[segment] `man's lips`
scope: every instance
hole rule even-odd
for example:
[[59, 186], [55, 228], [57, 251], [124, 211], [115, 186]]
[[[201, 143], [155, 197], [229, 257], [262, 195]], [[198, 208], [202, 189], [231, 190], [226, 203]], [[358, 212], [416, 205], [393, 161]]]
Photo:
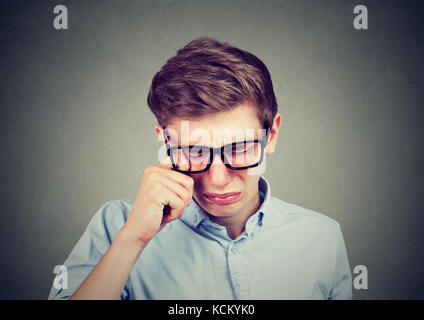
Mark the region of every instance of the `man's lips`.
[[205, 193], [204, 196], [206, 199], [217, 204], [229, 204], [234, 202], [238, 200], [241, 194], [241, 192], [232, 192], [230, 193], [225, 193], [221, 194], [215, 193]]

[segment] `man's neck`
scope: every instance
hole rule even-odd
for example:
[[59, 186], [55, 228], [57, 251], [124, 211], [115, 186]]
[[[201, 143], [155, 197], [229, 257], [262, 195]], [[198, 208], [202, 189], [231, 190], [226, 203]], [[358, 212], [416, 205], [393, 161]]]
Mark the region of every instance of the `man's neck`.
[[252, 200], [250, 204], [242, 209], [239, 213], [233, 216], [229, 217], [219, 217], [208, 215], [211, 221], [220, 225], [226, 227], [228, 236], [233, 240], [235, 239], [244, 231], [246, 222], [253, 214], [255, 214], [260, 207], [262, 202], [262, 200], [258, 192]]

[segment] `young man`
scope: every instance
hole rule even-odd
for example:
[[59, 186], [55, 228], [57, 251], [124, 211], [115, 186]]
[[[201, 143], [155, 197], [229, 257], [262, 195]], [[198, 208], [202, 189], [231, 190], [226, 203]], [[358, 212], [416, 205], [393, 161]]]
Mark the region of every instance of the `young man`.
[[134, 200], [111, 201], [102, 206], [92, 219], [87, 229], [65, 263], [67, 268], [68, 288], [51, 290], [49, 299], [329, 299], [352, 299], [351, 275], [343, 237], [338, 223], [322, 214], [280, 200], [272, 196], [268, 182], [261, 175], [264, 170], [266, 156], [274, 152], [281, 122], [269, 72], [264, 64], [254, 55], [210, 38], [198, 38], [177, 52], [154, 77], [148, 98], [148, 104], [158, 121], [154, 129], [163, 141], [165, 154], [160, 163], [146, 168], [140, 189]]

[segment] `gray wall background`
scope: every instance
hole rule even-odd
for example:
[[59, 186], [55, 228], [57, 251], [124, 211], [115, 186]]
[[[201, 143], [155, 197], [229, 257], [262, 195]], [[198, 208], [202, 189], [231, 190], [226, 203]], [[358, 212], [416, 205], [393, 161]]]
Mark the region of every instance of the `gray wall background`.
[[[108, 200], [134, 197], [139, 188], [145, 167], [156, 162], [159, 145], [153, 130], [155, 119], [147, 108], [146, 98], [152, 77], [177, 49], [199, 36], [211, 36], [254, 53], [266, 63], [271, 73], [283, 122], [276, 153], [268, 159], [266, 176], [271, 183], [273, 195], [287, 201], [322, 212], [340, 222], [345, 239], [351, 267], [361, 264], [368, 267], [368, 290], [354, 290], [355, 299], [424, 299], [423, 202], [423, 83], [423, 3], [416, 1], [333, 1], [22, 1], [2, 2], [0, 10], [1, 138], [0, 299], [46, 299], [53, 281], [53, 267], [64, 262], [97, 209]], [[359, 32], [353, 28], [353, 9], [356, 4], [367, 4], [369, 15], [369, 30]], [[65, 3], [69, 12], [69, 30], [56, 31], [53, 27], [53, 6]]]

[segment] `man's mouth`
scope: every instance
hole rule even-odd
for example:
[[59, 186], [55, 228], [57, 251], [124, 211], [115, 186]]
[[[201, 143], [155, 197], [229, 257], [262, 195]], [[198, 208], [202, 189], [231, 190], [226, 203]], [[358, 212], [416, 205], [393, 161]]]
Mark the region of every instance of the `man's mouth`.
[[235, 202], [240, 198], [241, 192], [232, 192], [230, 193], [225, 193], [221, 194], [215, 193], [205, 193], [204, 196], [208, 201], [217, 204], [225, 205], [230, 204]]

